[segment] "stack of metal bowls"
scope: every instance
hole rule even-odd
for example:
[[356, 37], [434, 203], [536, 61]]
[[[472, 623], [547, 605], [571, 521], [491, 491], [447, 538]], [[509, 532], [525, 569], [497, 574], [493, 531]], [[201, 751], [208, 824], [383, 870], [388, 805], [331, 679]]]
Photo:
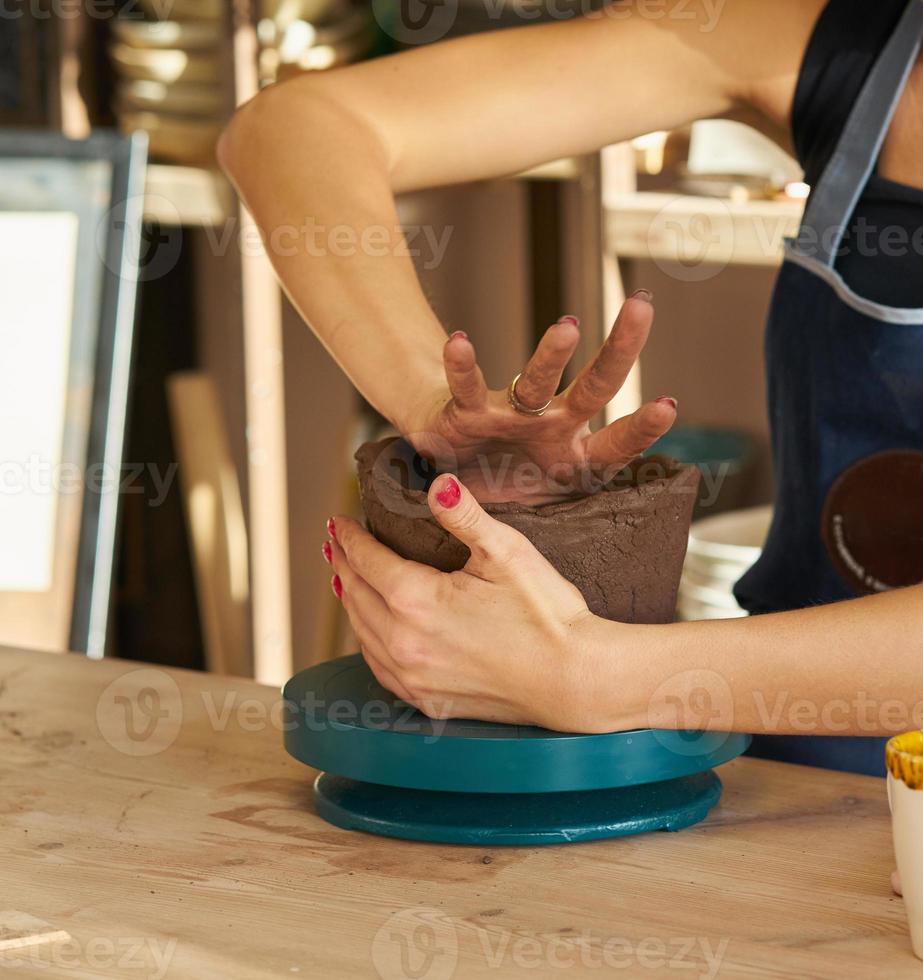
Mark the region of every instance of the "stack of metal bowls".
[[[144, 130], [149, 134], [151, 157], [171, 163], [214, 167], [214, 147], [233, 106], [230, 20], [223, 0], [140, 0], [141, 6], [129, 5], [115, 21], [109, 51], [118, 79], [115, 112], [123, 131]], [[382, 36], [370, 4], [349, 0], [263, 0], [257, 34], [259, 42], [258, 69], [260, 85], [267, 85], [302, 72], [336, 67], [382, 51]], [[158, 18], [168, 12], [169, 20]]]
[[258, 24], [258, 36], [260, 43], [259, 69], [260, 83], [264, 85], [283, 80], [303, 72], [329, 69], [360, 60], [383, 50], [382, 33], [375, 19], [372, 4], [350, 0], [264, 0], [262, 7], [263, 15]]
[[[118, 77], [115, 111], [121, 128], [127, 132], [140, 129], [149, 133], [151, 157], [174, 163], [209, 166], [214, 164], [214, 146], [233, 102], [226, 79], [223, 44], [225, 24], [222, 0], [173, 0], [165, 7], [157, 0], [141, 0], [145, 20], [138, 15], [140, 9], [133, 5], [114, 20], [109, 54]], [[169, 11], [170, 20], [156, 19], [160, 7]]]
[[759, 557], [768, 532], [772, 516], [772, 506], [761, 506], [726, 512], [694, 522], [690, 530], [687, 553], [679, 590], [677, 612], [680, 620], [694, 620], [732, 618], [747, 615], [736, 601], [732, 591], [735, 583]]

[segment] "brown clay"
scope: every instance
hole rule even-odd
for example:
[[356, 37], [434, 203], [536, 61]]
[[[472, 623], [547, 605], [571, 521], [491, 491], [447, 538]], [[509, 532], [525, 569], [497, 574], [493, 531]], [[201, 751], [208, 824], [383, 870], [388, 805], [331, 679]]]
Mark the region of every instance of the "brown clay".
[[[635, 461], [615, 480], [595, 494], [563, 502], [532, 506], [513, 502], [484, 504], [488, 514], [522, 532], [564, 577], [580, 589], [591, 611], [605, 618], [634, 623], [661, 623], [673, 621], [677, 592], [699, 477], [698, 469], [664, 456], [650, 456]], [[462, 568], [471, 553], [433, 519], [426, 501], [427, 466], [404, 441], [394, 438], [362, 445], [356, 454], [361, 499], [371, 533], [403, 557], [449, 572]]]

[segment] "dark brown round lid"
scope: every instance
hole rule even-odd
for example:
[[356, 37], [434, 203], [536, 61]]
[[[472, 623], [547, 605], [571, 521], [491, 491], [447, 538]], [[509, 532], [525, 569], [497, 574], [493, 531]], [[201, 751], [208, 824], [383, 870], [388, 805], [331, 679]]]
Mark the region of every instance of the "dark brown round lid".
[[912, 450], [892, 450], [866, 457], [845, 470], [834, 483], [825, 501], [822, 516], [822, 536], [831, 560], [839, 573], [855, 592], [867, 594], [923, 582], [923, 452]]

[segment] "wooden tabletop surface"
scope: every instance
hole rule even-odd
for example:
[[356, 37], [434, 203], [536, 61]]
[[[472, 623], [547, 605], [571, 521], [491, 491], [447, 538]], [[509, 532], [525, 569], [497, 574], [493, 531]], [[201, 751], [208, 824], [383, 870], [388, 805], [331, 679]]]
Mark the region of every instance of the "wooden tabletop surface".
[[571, 845], [491, 849], [414, 843], [337, 830], [315, 816], [311, 786], [313, 773], [289, 758], [281, 748], [279, 693], [248, 681], [156, 668], [125, 661], [91, 662], [76, 656], [0, 649], [0, 950], [0, 980], [7, 966], [11, 977], [251, 978], [290, 977], [419, 980], [577, 976], [775, 978], [921, 977], [923, 965], [911, 955], [902, 903], [888, 888], [893, 856], [884, 781], [744, 758], [721, 768], [725, 796], [706, 822], [685, 831]]

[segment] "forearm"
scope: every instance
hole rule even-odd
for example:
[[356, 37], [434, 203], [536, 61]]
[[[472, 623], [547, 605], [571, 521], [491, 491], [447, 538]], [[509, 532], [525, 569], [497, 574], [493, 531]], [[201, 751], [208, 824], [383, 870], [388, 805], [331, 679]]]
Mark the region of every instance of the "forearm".
[[704, 621], [655, 626], [626, 627], [601, 621], [594, 626], [600, 639], [608, 640], [608, 656], [599, 656], [609, 703], [590, 709], [604, 714], [612, 727], [708, 728], [778, 734], [835, 735], [886, 735], [923, 725], [923, 585], [874, 596], [789, 612], [736, 619]]
[[441, 354], [446, 335], [422, 292], [401, 228], [390, 180], [387, 153], [373, 130], [306, 84], [283, 93], [267, 91], [239, 113], [222, 138], [219, 150], [221, 162], [257, 223], [269, 257], [290, 300], [361, 393], [402, 431], [411, 430], [426, 404], [435, 401], [444, 386]]
[[[431, 402], [444, 391], [440, 360], [445, 333], [427, 303], [399, 233], [395, 193], [512, 174], [556, 157], [585, 153], [654, 129], [666, 129], [730, 110], [749, 86], [736, 57], [748, 28], [743, 17], [708, 23], [701, 3], [692, 19], [651, 20], [628, 5], [571, 19], [461, 37], [270, 86], [238, 112], [219, 143], [219, 159], [256, 220], [285, 291], [330, 352], [369, 400], [404, 430], [422, 413], [412, 405]], [[303, 227], [327, 231], [306, 253]], [[437, 262], [445, 248], [445, 228], [428, 245]], [[339, 247], [331, 230], [340, 228], [346, 247]]]

